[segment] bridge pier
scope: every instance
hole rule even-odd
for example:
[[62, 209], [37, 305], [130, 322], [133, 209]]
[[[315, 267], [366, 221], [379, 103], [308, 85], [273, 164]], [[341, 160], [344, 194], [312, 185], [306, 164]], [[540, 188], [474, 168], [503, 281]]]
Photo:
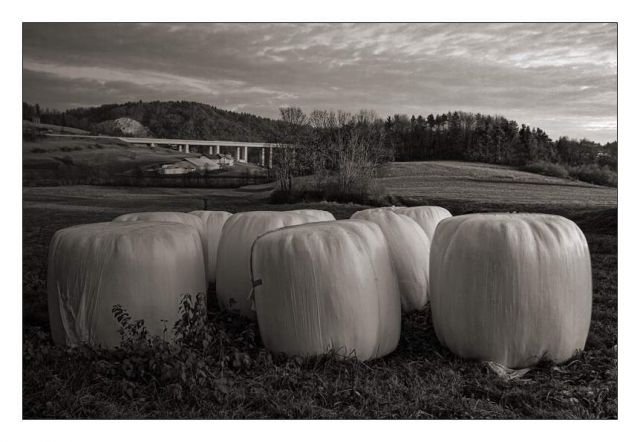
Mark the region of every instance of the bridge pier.
[[264, 167], [273, 168], [273, 154], [276, 149], [285, 148], [286, 145], [240, 141], [200, 140], [178, 139], [147, 138], [125, 137], [118, 137], [121, 141], [132, 144], [148, 146], [154, 148], [161, 146], [165, 147], [177, 152], [186, 154], [192, 152], [212, 155], [214, 154], [221, 154], [223, 146], [225, 152], [232, 154], [235, 147], [234, 161], [242, 163], [248, 163], [249, 159], [249, 147], [261, 150], [256, 152], [255, 161]]

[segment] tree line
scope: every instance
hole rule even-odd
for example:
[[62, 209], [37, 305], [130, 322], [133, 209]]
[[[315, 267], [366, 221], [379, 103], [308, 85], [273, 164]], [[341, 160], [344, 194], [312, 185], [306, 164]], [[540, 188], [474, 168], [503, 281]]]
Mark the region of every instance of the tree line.
[[[586, 139], [578, 140], [562, 137], [554, 141], [540, 128], [531, 127], [503, 117], [458, 111], [439, 114], [410, 116], [398, 114], [382, 119], [369, 110], [354, 114], [317, 110], [307, 115], [298, 108], [281, 109], [281, 119], [277, 120], [224, 110], [205, 104], [185, 101], [151, 102], [140, 101], [63, 111], [43, 109], [38, 105], [23, 104], [23, 118], [30, 120], [37, 115], [42, 123], [74, 127], [96, 133], [105, 126], [99, 123], [125, 117], [140, 121], [154, 136], [165, 138], [220, 139], [282, 143], [289, 142], [303, 143], [317, 152], [311, 157], [323, 158], [328, 169], [335, 169], [335, 164], [346, 161], [335, 146], [356, 143], [339, 137], [356, 138], [363, 149], [375, 151], [373, 157], [384, 151], [382, 158], [400, 161], [455, 160], [494, 163], [526, 168], [536, 172], [585, 178], [600, 184], [609, 184], [617, 169], [617, 141], [602, 145]], [[307, 172], [310, 166], [299, 161], [294, 163]], [[594, 178], [595, 174], [605, 175]], [[333, 150], [332, 156], [326, 153]]]
[[395, 159], [399, 161], [449, 160], [474, 161], [517, 166], [538, 162], [558, 163], [573, 166], [592, 164], [617, 168], [617, 142], [611, 142], [604, 145], [584, 139], [578, 140], [561, 137], [554, 142], [541, 128], [534, 128], [500, 116], [494, 116], [455, 111], [444, 114], [429, 114], [426, 118], [421, 115], [416, 116], [396, 115], [385, 120], [385, 129], [395, 153]]

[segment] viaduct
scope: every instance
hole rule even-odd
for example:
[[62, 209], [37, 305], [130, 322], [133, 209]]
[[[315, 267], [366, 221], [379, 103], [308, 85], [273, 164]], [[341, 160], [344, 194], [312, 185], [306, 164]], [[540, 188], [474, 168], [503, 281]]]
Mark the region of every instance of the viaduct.
[[190, 153], [195, 152], [212, 155], [221, 153], [221, 147], [227, 153], [231, 153], [237, 162], [244, 163], [248, 163], [249, 153], [249, 148], [254, 149], [259, 149], [259, 158], [257, 162], [260, 166], [271, 168], [273, 163], [273, 148], [286, 148], [287, 146], [282, 144], [233, 141], [209, 140], [197, 140], [175, 139], [123, 137], [115, 137], [87, 135], [47, 134], [48, 136], [82, 138], [107, 138], [116, 139], [130, 144], [141, 145], [145, 145], [150, 147], [163, 146], [179, 150], [178, 152]]

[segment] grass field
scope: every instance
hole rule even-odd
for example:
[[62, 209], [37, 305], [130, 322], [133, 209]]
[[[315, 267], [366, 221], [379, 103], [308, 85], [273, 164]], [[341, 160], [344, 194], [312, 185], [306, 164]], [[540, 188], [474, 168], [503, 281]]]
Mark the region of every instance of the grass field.
[[[455, 214], [475, 211], [528, 209], [562, 214], [575, 220], [587, 235], [592, 259], [594, 286], [594, 300], [591, 327], [585, 351], [571, 362], [557, 367], [543, 364], [516, 380], [504, 380], [479, 362], [460, 360], [440, 345], [435, 337], [428, 309], [403, 316], [402, 337], [397, 351], [382, 359], [365, 363], [324, 358], [300, 359], [271, 355], [262, 347], [256, 324], [219, 311], [211, 301], [207, 327], [215, 338], [215, 351], [197, 350], [160, 355], [57, 348], [51, 343], [46, 306], [46, 259], [49, 242], [55, 230], [75, 224], [107, 221], [120, 214], [135, 211], [200, 209], [238, 211], [262, 209], [273, 210], [313, 207], [331, 211], [338, 218], [346, 218], [364, 206], [332, 203], [269, 205], [267, 186], [258, 186], [248, 189], [196, 189], [112, 188], [85, 186], [23, 188], [23, 414], [25, 418], [410, 418], [617, 418], [617, 229], [616, 190], [519, 172], [504, 168], [452, 163], [405, 164], [392, 164], [381, 177], [388, 196], [410, 203], [441, 202]], [[157, 365], [180, 367], [181, 371], [165, 373]]]
[[444, 205], [470, 202], [488, 207], [508, 205], [522, 211], [538, 207], [590, 208], [601, 207], [610, 207], [616, 203], [617, 189], [564, 179], [545, 176], [490, 164], [438, 161], [431, 162], [394, 163], [383, 170], [378, 182], [391, 197], [400, 204], [413, 205], [426, 202], [439, 202]]

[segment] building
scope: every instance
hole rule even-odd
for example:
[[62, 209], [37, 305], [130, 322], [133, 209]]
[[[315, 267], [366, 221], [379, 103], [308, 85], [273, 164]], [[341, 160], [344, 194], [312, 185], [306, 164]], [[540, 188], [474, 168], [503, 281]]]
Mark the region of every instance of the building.
[[219, 160], [209, 158], [203, 155], [197, 158], [185, 158], [184, 161], [189, 163], [195, 167], [197, 171], [208, 171], [217, 170], [221, 168], [221, 164], [220, 164]]
[[189, 157], [175, 163], [166, 164], [162, 165], [158, 172], [163, 175], [179, 175], [197, 172], [207, 172], [217, 170], [223, 167], [233, 166], [234, 160], [231, 155], [223, 154], [216, 154], [211, 158], [203, 155], [199, 157]]
[[217, 161], [220, 165], [221, 166], [233, 166], [235, 161], [233, 156], [229, 154], [228, 154], [216, 153], [218, 154], [214, 154], [211, 158], [215, 161]]
[[163, 175], [181, 175], [189, 173], [196, 172], [197, 168], [192, 164], [186, 161], [179, 161], [179, 162], [168, 164], [162, 165], [158, 172]]

